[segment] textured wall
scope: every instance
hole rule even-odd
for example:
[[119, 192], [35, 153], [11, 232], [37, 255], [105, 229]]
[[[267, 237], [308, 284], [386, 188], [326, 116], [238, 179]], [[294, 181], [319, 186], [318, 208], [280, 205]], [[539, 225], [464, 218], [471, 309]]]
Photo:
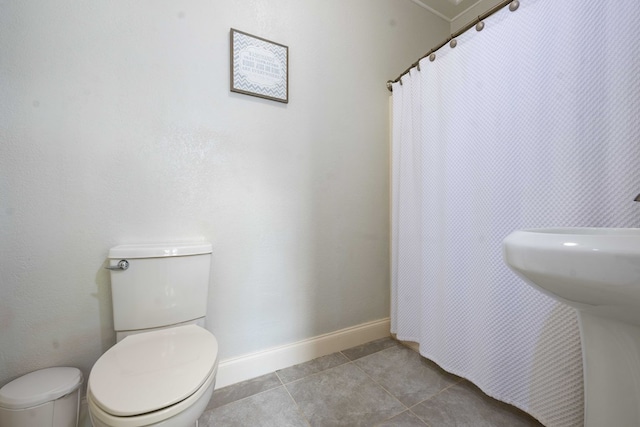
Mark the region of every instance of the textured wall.
[[[116, 244], [204, 238], [214, 243], [209, 325], [220, 341], [222, 360], [388, 316], [388, 129], [386, 80], [394, 77], [449, 31], [449, 24], [407, 0], [364, 0], [160, 1], [28, 1], [0, 3], [0, 385], [28, 371], [54, 365], [78, 366], [87, 374], [94, 361], [114, 343], [108, 271], [103, 269], [108, 249]], [[285, 105], [229, 92], [229, 31], [231, 26], [290, 46], [290, 103]]]

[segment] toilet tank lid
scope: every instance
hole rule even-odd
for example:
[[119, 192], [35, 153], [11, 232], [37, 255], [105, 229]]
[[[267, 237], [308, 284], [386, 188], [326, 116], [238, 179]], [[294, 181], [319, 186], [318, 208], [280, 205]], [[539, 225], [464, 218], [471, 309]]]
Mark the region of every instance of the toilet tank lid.
[[0, 390], [0, 407], [8, 409], [24, 409], [40, 405], [47, 402], [55, 400], [68, 394], [75, 390], [81, 385], [83, 377], [79, 369], [71, 367], [53, 367], [32, 372], [18, 378], [3, 386]]
[[211, 243], [203, 241], [198, 241], [194, 242], [173, 242], [145, 244], [136, 244], [120, 245], [110, 249], [108, 257], [112, 259], [141, 258], [151, 258], [175, 256], [200, 255], [212, 253], [212, 247]]

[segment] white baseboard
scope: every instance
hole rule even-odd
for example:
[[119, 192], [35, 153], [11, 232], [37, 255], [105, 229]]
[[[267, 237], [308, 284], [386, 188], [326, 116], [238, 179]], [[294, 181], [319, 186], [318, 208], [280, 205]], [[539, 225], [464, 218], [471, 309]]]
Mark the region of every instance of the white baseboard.
[[222, 361], [219, 363], [216, 381], [216, 389], [263, 375], [326, 355], [378, 339], [390, 336], [390, 319], [387, 318], [369, 322], [293, 343]]

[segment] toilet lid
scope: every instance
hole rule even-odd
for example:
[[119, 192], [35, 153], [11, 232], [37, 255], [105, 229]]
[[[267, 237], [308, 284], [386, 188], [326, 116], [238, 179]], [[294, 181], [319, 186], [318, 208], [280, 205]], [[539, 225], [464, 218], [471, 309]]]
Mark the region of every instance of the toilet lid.
[[131, 416], [155, 411], [172, 405], [185, 399], [198, 390], [215, 368], [217, 364], [218, 346], [216, 339], [210, 332], [196, 325], [183, 326], [128, 336], [107, 351], [96, 363], [92, 369], [89, 378], [89, 388], [96, 404], [109, 413], [116, 416]]

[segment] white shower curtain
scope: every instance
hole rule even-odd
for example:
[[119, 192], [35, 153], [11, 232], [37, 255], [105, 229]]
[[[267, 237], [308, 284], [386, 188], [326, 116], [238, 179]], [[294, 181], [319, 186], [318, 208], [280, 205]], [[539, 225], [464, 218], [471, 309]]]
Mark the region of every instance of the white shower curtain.
[[595, 0], [523, 0], [515, 13], [506, 8], [486, 20], [484, 31], [471, 30], [459, 37], [457, 47], [440, 49], [434, 62], [425, 59], [393, 87], [392, 330], [400, 339], [419, 342], [421, 354], [452, 372], [470, 379], [488, 394], [526, 410], [548, 426], [578, 426], [583, 424], [582, 358], [577, 320], [573, 309], [556, 302], [523, 283], [503, 262], [501, 244], [504, 237], [519, 228], [558, 226], [640, 227], [640, 204], [632, 201], [640, 191], [640, 2], [636, 0], [605, 1]]

